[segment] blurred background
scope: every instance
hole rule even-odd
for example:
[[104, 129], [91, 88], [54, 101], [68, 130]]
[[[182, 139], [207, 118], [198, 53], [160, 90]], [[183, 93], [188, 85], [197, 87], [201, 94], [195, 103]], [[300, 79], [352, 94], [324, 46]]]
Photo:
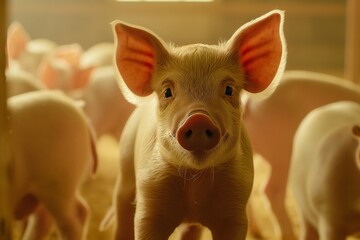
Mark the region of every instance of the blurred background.
[[344, 67], [346, 32], [346, 0], [289, 0], [285, 1], [271, 0], [209, 0], [202, 2], [192, 2], [188, 1], [178, 2], [167, 2], [163, 0], [155, 2], [143, 1], [87, 0], [11, 0], [9, 6], [9, 23], [15, 20], [21, 22], [32, 38], [47, 38], [61, 44], [80, 43], [85, 50], [98, 42], [113, 42], [112, 35], [109, 23], [116, 19], [150, 28], [166, 41], [170, 41], [178, 45], [200, 42], [204, 43], [215, 44], [220, 40], [227, 40], [236, 29], [246, 22], [276, 8], [286, 10], [285, 31], [288, 47], [288, 60], [287, 69], [296, 69], [318, 71], [343, 76], [344, 72]]

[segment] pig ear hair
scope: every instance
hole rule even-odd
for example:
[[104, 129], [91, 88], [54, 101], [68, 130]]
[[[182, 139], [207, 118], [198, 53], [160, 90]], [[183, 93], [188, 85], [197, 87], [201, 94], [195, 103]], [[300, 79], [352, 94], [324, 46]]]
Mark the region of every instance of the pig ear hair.
[[274, 10], [244, 25], [236, 31], [227, 44], [231, 51], [237, 59], [236, 59], [241, 66], [245, 76], [245, 84], [244, 89], [251, 93], [258, 93], [265, 90], [269, 91], [273, 91], [274, 87], [279, 81], [284, 71], [286, 63], [286, 45], [283, 30], [284, 12], [279, 10]]
[[163, 59], [167, 53], [164, 42], [152, 32], [143, 28], [135, 26], [119, 21], [114, 21], [112, 24], [116, 47], [115, 60], [116, 66], [121, 77], [119, 79], [120, 86], [127, 100], [132, 103], [137, 104], [142, 97], [150, 96], [153, 92], [151, 82], [157, 62], [161, 59]]

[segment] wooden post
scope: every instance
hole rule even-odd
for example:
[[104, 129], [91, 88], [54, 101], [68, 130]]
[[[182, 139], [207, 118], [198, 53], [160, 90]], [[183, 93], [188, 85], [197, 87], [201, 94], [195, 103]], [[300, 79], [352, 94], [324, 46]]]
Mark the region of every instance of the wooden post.
[[346, 18], [346, 41], [345, 72], [345, 77], [353, 82], [360, 83], [360, 0], [347, 0]]
[[9, 200], [9, 187], [8, 176], [7, 172], [9, 159], [9, 145], [8, 126], [8, 122], [6, 102], [5, 70], [6, 66], [6, 57], [5, 52], [6, 40], [7, 18], [7, 5], [6, 0], [0, 0], [0, 240], [12, 240], [12, 235], [11, 214]]

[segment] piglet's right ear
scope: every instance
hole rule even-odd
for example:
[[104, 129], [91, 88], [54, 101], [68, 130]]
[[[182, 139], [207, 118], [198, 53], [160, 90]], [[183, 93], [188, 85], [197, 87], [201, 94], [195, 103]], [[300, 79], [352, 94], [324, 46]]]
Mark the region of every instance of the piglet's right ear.
[[132, 93], [140, 97], [144, 97], [150, 95], [153, 91], [151, 84], [152, 77], [157, 63], [167, 52], [161, 39], [151, 32], [142, 28], [133, 26], [119, 21], [116, 21], [112, 23], [116, 46], [115, 62], [124, 83]]
[[285, 68], [286, 60], [286, 45], [283, 31], [284, 11], [274, 10], [244, 25], [238, 30], [235, 33], [228, 42], [230, 48], [236, 56], [241, 67], [244, 73], [246, 83], [244, 87], [245, 90], [252, 93], [258, 93], [267, 90], [273, 90], [273, 88], [269, 88], [270, 84], [275, 85], [277, 84], [281, 77]]

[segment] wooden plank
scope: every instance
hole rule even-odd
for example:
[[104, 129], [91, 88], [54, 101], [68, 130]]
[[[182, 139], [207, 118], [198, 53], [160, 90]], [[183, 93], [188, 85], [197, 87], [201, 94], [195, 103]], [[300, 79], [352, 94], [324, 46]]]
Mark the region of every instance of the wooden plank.
[[327, 16], [331, 15], [336, 16], [343, 16], [345, 5], [343, 2], [316, 2], [308, 1], [302, 4], [284, 1], [280, 3], [276, 1], [245, 2], [235, 1], [224, 2], [220, 1], [208, 2], [143, 2], [125, 2], [107, 1], [105, 4], [103, 0], [90, 1], [86, 0], [80, 1], [68, 1], [64, 2], [58, 1], [39, 2], [33, 1], [14, 1], [13, 6], [18, 14], [28, 14], [29, 12], [34, 15], [46, 13], [50, 15], [64, 14], [65, 13], [70, 15], [77, 14], [97, 14], [104, 11], [107, 15], [114, 16], [122, 16], [123, 13], [129, 14], [136, 13], [136, 16], [141, 15], [141, 16], [155, 13], [159, 14], [172, 12], [184, 14], [196, 14], [209, 13], [214, 16], [227, 14], [228, 15], [234, 14], [239, 16], [242, 15], [255, 17], [260, 14], [263, 14], [273, 9], [277, 8], [286, 10], [287, 14], [299, 16]]
[[360, 13], [360, 0], [347, 0], [347, 5], [346, 14], [347, 18], [346, 27], [346, 46], [345, 67], [345, 77], [353, 82], [360, 83]]
[[5, 77], [6, 59], [5, 52], [6, 40], [7, 18], [7, 0], [0, 0], [0, 68], [0, 240], [12, 240], [11, 214], [9, 204], [9, 193], [8, 195], [9, 187], [8, 176], [7, 172], [9, 159], [9, 148], [8, 127], [8, 123], [6, 103], [6, 94]]

